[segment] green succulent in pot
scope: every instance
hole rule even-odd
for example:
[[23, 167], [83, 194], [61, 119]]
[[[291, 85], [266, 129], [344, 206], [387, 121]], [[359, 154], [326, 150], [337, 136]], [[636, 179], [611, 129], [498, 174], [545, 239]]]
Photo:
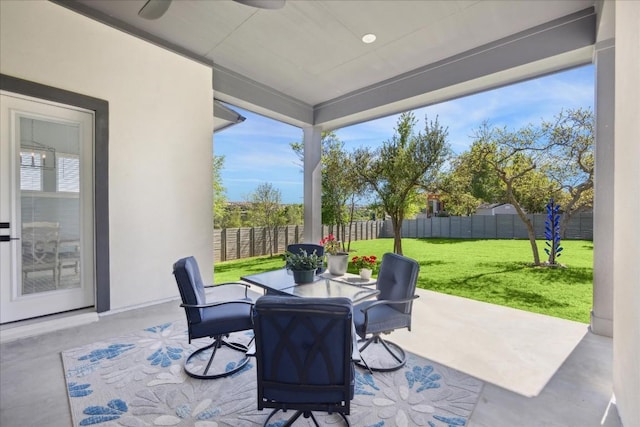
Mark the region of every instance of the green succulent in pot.
[[310, 255], [305, 249], [300, 249], [299, 253], [285, 252], [284, 256], [285, 264], [286, 268], [293, 271], [300, 271], [315, 270], [322, 265], [322, 257], [317, 255], [315, 250]]

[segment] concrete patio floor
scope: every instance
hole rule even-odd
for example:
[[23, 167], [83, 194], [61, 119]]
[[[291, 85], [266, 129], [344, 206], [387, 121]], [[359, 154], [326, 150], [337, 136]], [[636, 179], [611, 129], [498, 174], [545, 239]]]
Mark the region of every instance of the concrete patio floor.
[[[593, 426], [617, 427], [621, 425], [614, 405], [609, 406], [612, 384], [612, 339], [591, 334], [587, 325], [423, 290], [419, 290], [420, 297], [414, 304], [412, 331], [397, 331], [388, 337], [410, 351], [483, 380], [485, 385], [469, 423], [471, 427], [528, 426], [588, 427]], [[165, 322], [184, 318], [184, 313], [176, 301], [101, 316], [98, 321], [16, 340], [7, 340], [15, 331], [34, 331], [34, 326], [2, 327], [0, 350], [0, 425], [4, 427], [41, 426], [63, 427], [72, 425], [60, 355], [61, 351]]]

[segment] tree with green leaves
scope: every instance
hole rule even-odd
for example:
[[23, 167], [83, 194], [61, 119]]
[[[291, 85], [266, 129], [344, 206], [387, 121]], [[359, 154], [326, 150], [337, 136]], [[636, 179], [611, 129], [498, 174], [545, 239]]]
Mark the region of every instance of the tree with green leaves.
[[224, 156], [213, 156], [213, 170], [212, 174], [213, 190], [213, 208], [214, 228], [223, 228], [223, 220], [225, 216], [227, 203], [226, 190], [222, 181], [221, 172], [224, 166]]
[[542, 128], [549, 140], [554, 142], [555, 150], [550, 153], [550, 165], [548, 175], [558, 188], [563, 191], [562, 198], [558, 200], [564, 209], [560, 222], [560, 234], [563, 239], [566, 233], [566, 226], [571, 218], [578, 213], [591, 210], [593, 206], [593, 192], [595, 165], [594, 150], [594, 116], [592, 110], [579, 108], [562, 111], [551, 121], [543, 121]]
[[553, 141], [545, 138], [541, 130], [531, 125], [522, 128], [516, 131], [510, 131], [506, 128], [490, 127], [485, 121], [475, 134], [476, 140], [473, 144], [472, 151], [477, 157], [475, 161], [479, 164], [485, 163], [493, 170], [503, 185], [506, 200], [514, 206], [518, 216], [526, 227], [533, 255], [534, 265], [540, 265], [540, 259], [532, 220], [527, 217], [527, 213], [542, 212], [549, 197], [553, 197], [558, 191], [546, 175], [549, 166], [548, 155], [555, 145]]
[[481, 203], [494, 203], [505, 201], [503, 186], [497, 175], [481, 158], [478, 152], [479, 147], [473, 145], [469, 151], [461, 153], [452, 160], [448, 171], [440, 176], [438, 182], [438, 187], [442, 195], [442, 199], [445, 203], [448, 212], [454, 215], [472, 215]]
[[321, 179], [322, 187], [322, 224], [335, 225], [334, 236], [344, 244], [345, 228], [348, 217], [348, 210], [347, 203], [351, 194], [353, 193], [349, 172], [351, 167], [351, 160], [344, 149], [344, 143], [334, 138], [323, 144]]
[[437, 121], [428, 121], [425, 116], [424, 132], [413, 133], [418, 120], [411, 111], [400, 115], [392, 139], [384, 142], [379, 149], [359, 148], [354, 154], [355, 163], [358, 167], [354, 169], [359, 177], [377, 194], [384, 208], [385, 213], [390, 217], [394, 233], [394, 253], [402, 254], [401, 228], [403, 220], [414, 207], [423, 204], [418, 190], [431, 190], [437, 174], [450, 151], [446, 142], [447, 132]]
[[[351, 234], [346, 231], [346, 226], [353, 222], [356, 198], [362, 191], [364, 186], [362, 182], [354, 172], [354, 165], [352, 156], [344, 149], [344, 144], [332, 130], [321, 133], [321, 159], [322, 207], [322, 220], [323, 224], [336, 226], [332, 233], [343, 243], [343, 249], [347, 251], [345, 237]], [[304, 144], [299, 142], [289, 144], [302, 163], [304, 153]]]
[[267, 242], [269, 246], [269, 250], [270, 256], [273, 256], [273, 232], [277, 226], [282, 225], [282, 221], [281, 192], [270, 183], [264, 183], [259, 185], [254, 192], [250, 195], [251, 211], [250, 212], [254, 225], [265, 227], [267, 231]]
[[289, 225], [294, 225], [303, 224], [304, 209], [302, 204], [291, 204], [283, 206], [283, 215], [285, 219], [285, 223]]
[[[530, 126], [513, 133], [529, 139], [528, 144], [512, 145], [511, 149], [515, 159], [517, 153], [521, 156], [533, 156], [531, 162], [536, 164], [535, 168], [517, 178], [518, 186], [512, 186], [512, 194], [526, 213], [544, 212], [546, 202], [551, 196], [564, 207], [560, 223], [561, 237], [565, 237], [566, 225], [573, 215], [592, 209], [593, 199], [594, 155], [593, 151], [594, 137], [593, 131], [594, 121], [593, 112], [589, 109], [566, 110], [562, 111], [550, 121], [543, 121], [539, 127]], [[474, 202], [481, 203], [514, 202], [506, 194], [507, 187], [505, 181], [508, 177], [497, 172], [495, 166], [486, 161], [486, 146], [482, 144], [473, 144], [470, 150], [459, 155], [453, 160], [451, 170], [439, 179], [439, 188], [450, 212], [461, 215], [471, 212]], [[507, 131], [503, 129], [491, 132], [503, 134], [497, 140], [504, 142]], [[506, 149], [506, 143], [501, 146]]]
[[449, 170], [438, 177], [438, 191], [440, 195], [440, 200], [444, 202], [447, 210], [450, 214], [458, 216], [465, 216], [473, 214], [480, 203], [483, 199], [473, 196], [472, 181], [474, 174], [469, 162], [470, 157], [469, 153], [463, 153], [451, 160]]
[[245, 226], [246, 221], [245, 218], [246, 214], [243, 208], [236, 204], [227, 204], [222, 222], [221, 228], [239, 228]]

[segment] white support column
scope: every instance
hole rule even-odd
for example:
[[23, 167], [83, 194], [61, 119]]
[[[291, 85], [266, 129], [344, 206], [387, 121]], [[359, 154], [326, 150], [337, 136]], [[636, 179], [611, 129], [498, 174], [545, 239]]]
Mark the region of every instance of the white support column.
[[593, 304], [591, 314], [591, 330], [597, 334], [611, 337], [613, 333], [613, 305], [614, 221], [614, 172], [615, 136], [614, 132], [615, 106], [615, 44], [613, 38], [597, 43], [595, 49], [596, 88], [595, 105], [595, 166], [594, 189], [594, 230], [593, 234], [594, 252]]
[[615, 38], [616, 48], [615, 71], [615, 135], [616, 141], [615, 164], [615, 204], [612, 208], [615, 222], [613, 276], [615, 285], [614, 296], [613, 368], [613, 386], [618, 412], [623, 426], [630, 427], [640, 426], [640, 225], [639, 217], [640, 209], [640, 35], [640, 1], [615, 1]]
[[321, 168], [321, 131], [319, 127], [303, 127], [304, 140], [304, 241], [308, 243], [316, 243], [320, 241], [322, 237], [322, 215], [321, 211], [322, 195]]

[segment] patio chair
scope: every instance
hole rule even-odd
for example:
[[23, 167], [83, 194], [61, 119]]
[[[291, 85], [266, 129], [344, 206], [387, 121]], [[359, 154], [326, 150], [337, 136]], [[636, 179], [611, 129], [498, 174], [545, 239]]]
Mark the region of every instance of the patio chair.
[[348, 298], [306, 298], [267, 295], [259, 298], [256, 302], [253, 312], [257, 382], [258, 409], [274, 408], [264, 423], [265, 427], [278, 411], [296, 410], [284, 426], [290, 426], [301, 416], [312, 419], [315, 426], [319, 425], [312, 411], [319, 411], [339, 414], [346, 424], [350, 426], [347, 416], [350, 412], [350, 402], [354, 394], [354, 366], [352, 360], [352, 352], [355, 348], [352, 331], [352, 304]]
[[380, 292], [376, 300], [366, 301], [354, 306], [354, 321], [356, 332], [361, 339], [358, 343], [363, 343], [359, 349], [361, 360], [355, 363], [372, 371], [393, 371], [401, 368], [406, 362], [406, 356], [404, 350], [396, 344], [382, 338], [381, 334], [388, 334], [397, 329], [404, 328], [411, 330], [411, 317], [413, 300], [417, 298], [415, 291], [419, 269], [419, 265], [415, 260], [393, 253], [386, 253], [382, 259], [377, 280], [377, 288]]
[[[209, 337], [214, 339], [212, 343], [195, 351], [188, 356], [184, 364], [184, 369], [189, 376], [201, 379], [211, 379], [225, 377], [241, 370], [249, 362], [246, 353], [248, 347], [244, 344], [226, 341], [230, 333], [252, 329], [251, 314], [252, 302], [247, 295], [248, 285], [241, 283], [227, 283], [214, 286], [215, 290], [227, 285], [244, 286], [244, 298], [237, 300], [224, 300], [207, 302], [204, 287], [197, 263], [194, 256], [179, 259], [173, 266], [173, 271], [182, 299], [181, 307], [185, 309], [188, 325], [189, 344], [194, 339]], [[214, 369], [209, 373], [217, 353], [224, 347], [242, 353], [242, 358], [238, 361], [229, 361], [227, 357], [222, 363], [223, 368]], [[198, 361], [204, 357], [203, 353], [211, 348], [211, 353], [205, 368], [200, 372]]]
[[[324, 246], [317, 244], [312, 244], [298, 243], [296, 244], [289, 244], [287, 247], [287, 251], [296, 254], [298, 254], [301, 249], [306, 251], [309, 254], [313, 254], [314, 250], [319, 257], [324, 257]], [[324, 264], [324, 260], [316, 272], [316, 274], [321, 274], [325, 269]]]
[[52, 282], [57, 289], [59, 282], [59, 241], [60, 228], [58, 222], [30, 222], [28, 223], [23, 223], [21, 239], [22, 243], [22, 266], [23, 280], [27, 279], [28, 273], [51, 270], [52, 274]]

